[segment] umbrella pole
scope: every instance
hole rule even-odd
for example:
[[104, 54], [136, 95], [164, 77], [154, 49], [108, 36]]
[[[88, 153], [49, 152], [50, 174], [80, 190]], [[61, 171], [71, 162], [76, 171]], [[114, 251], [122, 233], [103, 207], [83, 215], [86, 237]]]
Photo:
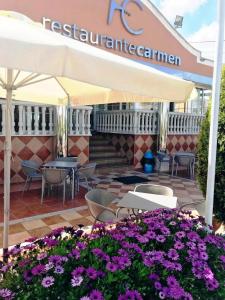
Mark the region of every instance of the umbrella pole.
[[213, 208], [214, 198], [215, 174], [216, 165], [217, 143], [218, 125], [218, 121], [220, 98], [221, 72], [222, 68], [223, 48], [224, 30], [225, 6], [225, 0], [218, 0], [218, 28], [217, 40], [216, 53], [214, 65], [213, 83], [212, 100], [211, 116], [210, 125], [209, 152], [208, 159], [208, 174], [207, 181], [206, 204], [205, 212], [206, 220], [207, 224], [212, 225]]
[[9, 69], [7, 71], [6, 100], [5, 123], [5, 136], [4, 159], [4, 220], [3, 243], [3, 257], [4, 261], [7, 261], [8, 256], [7, 251], [8, 253], [8, 242], [9, 224], [10, 202], [10, 179], [11, 151], [11, 129], [12, 123], [11, 125], [12, 99], [12, 91], [13, 71]]

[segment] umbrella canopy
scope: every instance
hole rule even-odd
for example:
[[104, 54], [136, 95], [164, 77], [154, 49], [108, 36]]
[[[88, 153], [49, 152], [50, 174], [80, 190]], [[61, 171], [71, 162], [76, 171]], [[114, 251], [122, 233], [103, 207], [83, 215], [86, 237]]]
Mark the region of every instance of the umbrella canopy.
[[[193, 83], [166, 74], [155, 69], [116, 55], [110, 53], [81, 42], [76, 41], [45, 29], [36, 23], [21, 20], [17, 18], [2, 16], [0, 12], [0, 40], [1, 44], [0, 51], [0, 76], [2, 83], [6, 83], [4, 76], [5, 68], [20, 71], [17, 77], [13, 83], [15, 99], [25, 101], [32, 99], [32, 101], [49, 103], [61, 103], [69, 94], [72, 104], [77, 104], [88, 105], [101, 103], [126, 102], [162, 101], [185, 102], [189, 97], [194, 85]], [[5, 97], [5, 84], [0, 89], [0, 97]]]
[[189, 96], [193, 88], [194, 84], [162, 73], [148, 67], [77, 41], [62, 36], [41, 27], [27, 18], [11, 12], [1, 12], [0, 18], [0, 97], [6, 98], [6, 108], [5, 125], [6, 129], [4, 159], [4, 229], [3, 248], [8, 249], [8, 229], [10, 204], [10, 169], [11, 147], [11, 102], [12, 98], [25, 101], [40, 102], [57, 105], [67, 103], [69, 97], [73, 104], [92, 104], [112, 102], [162, 101], [184, 102]]

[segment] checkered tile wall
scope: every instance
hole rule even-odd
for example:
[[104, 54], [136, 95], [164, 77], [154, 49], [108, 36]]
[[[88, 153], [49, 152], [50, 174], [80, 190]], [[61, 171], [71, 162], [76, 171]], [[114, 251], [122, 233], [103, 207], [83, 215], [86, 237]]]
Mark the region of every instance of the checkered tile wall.
[[69, 154], [74, 156], [78, 156], [80, 164], [84, 164], [89, 162], [89, 137], [87, 136], [70, 136], [69, 139]]
[[169, 152], [169, 153], [173, 153], [177, 151], [186, 151], [195, 152], [196, 150], [198, 139], [198, 135], [168, 135], [167, 140], [167, 148]]
[[126, 157], [128, 161], [131, 165], [133, 160], [134, 154], [134, 136], [132, 135], [113, 134], [110, 135], [108, 135], [108, 140], [109, 138], [114, 146], [115, 146], [116, 150], [120, 152], [122, 156], [122, 157]]
[[133, 164], [135, 168], [140, 168], [142, 167], [141, 162], [142, 159], [144, 154], [147, 150], [150, 150], [154, 152], [156, 151], [157, 136], [155, 135], [149, 136], [151, 135], [135, 135], [134, 138], [134, 159]]
[[[21, 160], [34, 160], [41, 164], [47, 161], [52, 159], [54, 156], [54, 148], [55, 138], [51, 136], [16, 136], [12, 138], [12, 157], [13, 157], [11, 165], [11, 182], [14, 183], [23, 182], [25, 177], [21, 169]], [[4, 176], [4, 137], [0, 137], [0, 184], [4, 183], [3, 182]]]

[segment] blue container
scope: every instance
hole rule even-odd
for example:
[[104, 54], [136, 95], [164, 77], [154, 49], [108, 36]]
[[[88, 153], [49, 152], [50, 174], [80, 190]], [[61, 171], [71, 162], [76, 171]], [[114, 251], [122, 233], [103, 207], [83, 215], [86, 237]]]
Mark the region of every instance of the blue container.
[[153, 173], [154, 169], [154, 156], [151, 151], [147, 151], [144, 155], [143, 160], [143, 165], [145, 174], [146, 173]]

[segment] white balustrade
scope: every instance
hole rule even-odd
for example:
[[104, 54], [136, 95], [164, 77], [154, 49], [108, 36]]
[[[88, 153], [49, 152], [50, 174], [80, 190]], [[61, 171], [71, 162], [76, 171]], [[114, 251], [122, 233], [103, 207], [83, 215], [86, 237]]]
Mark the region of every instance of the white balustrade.
[[158, 112], [153, 111], [139, 110], [115, 110], [113, 111], [96, 111], [96, 124], [94, 124], [94, 129], [100, 132], [122, 133], [125, 134], [158, 134], [158, 122], [157, 124], [158, 116]]
[[[11, 116], [12, 116], [11, 122], [12, 126], [12, 136], [25, 136], [27, 135], [32, 136], [48, 136], [55, 135], [55, 116], [56, 112], [55, 107], [46, 105], [42, 105], [24, 102], [17, 101], [13, 101], [12, 108]], [[0, 115], [0, 135], [5, 135], [5, 101], [0, 99], [0, 106], [1, 110]]]
[[91, 126], [90, 122], [91, 118], [91, 115], [92, 107], [87, 106], [83, 106], [83, 107], [80, 106], [76, 108], [71, 107], [70, 106], [68, 115], [69, 117], [69, 135], [84, 136], [90, 136], [91, 134], [91, 130], [90, 132]]
[[201, 124], [205, 116], [201, 115], [194, 114], [188, 113], [178, 113], [170, 112], [169, 115], [168, 134], [198, 134], [200, 130]]

